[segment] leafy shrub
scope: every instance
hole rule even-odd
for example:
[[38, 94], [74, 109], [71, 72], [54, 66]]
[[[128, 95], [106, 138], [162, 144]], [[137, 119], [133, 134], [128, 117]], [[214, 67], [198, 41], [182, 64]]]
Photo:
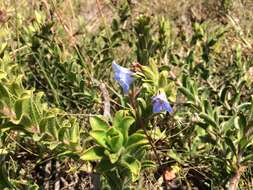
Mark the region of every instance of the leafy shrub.
[[[16, 3], [10, 17], [0, 12], [0, 24], [4, 25], [0, 37], [0, 158], [0, 189], [22, 189], [59, 188], [67, 185], [77, 189], [88, 188], [81, 182], [85, 177], [79, 173], [92, 178], [94, 189], [156, 189], [160, 188], [169, 189], [178, 188], [223, 189], [250, 188], [252, 161], [252, 112], [253, 108], [252, 85], [252, 54], [249, 50], [251, 38], [245, 35], [231, 15], [226, 16], [232, 24], [219, 23], [215, 20], [206, 19], [199, 22], [190, 15], [190, 31], [184, 31], [184, 26], [177, 26], [175, 21], [164, 17], [136, 13], [134, 2], [128, 1], [114, 2], [112, 8], [117, 14], [109, 21], [105, 20], [99, 0], [97, 5], [102, 21], [96, 31], [92, 33], [78, 31], [73, 32], [71, 27], [66, 23], [57, 6], [64, 6], [66, 2], [45, 1], [35, 4], [46, 9], [35, 8], [33, 19], [24, 11], [20, 13]], [[223, 13], [228, 15], [232, 8], [232, 1], [220, 1]], [[51, 175], [45, 175], [49, 163], [54, 164]], [[77, 11], [78, 3], [73, 6], [72, 12]], [[95, 175], [99, 175], [99, 182], [94, 182]], [[73, 177], [68, 185], [69, 176]], [[73, 21], [77, 18], [72, 15]], [[41, 167], [46, 167], [42, 172]]]

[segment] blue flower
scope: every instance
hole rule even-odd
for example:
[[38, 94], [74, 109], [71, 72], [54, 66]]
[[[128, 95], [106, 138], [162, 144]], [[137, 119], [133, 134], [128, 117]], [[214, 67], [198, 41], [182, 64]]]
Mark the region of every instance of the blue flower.
[[166, 111], [170, 113], [174, 111], [173, 110], [168, 101], [165, 93], [163, 92], [153, 97], [152, 98], [153, 109], [153, 113], [158, 113], [164, 111]]
[[119, 82], [120, 85], [123, 89], [124, 94], [127, 94], [130, 88], [130, 86], [134, 80], [134, 78], [132, 77], [134, 73], [128, 69], [120, 66], [114, 61], [112, 63], [112, 67], [114, 71], [114, 79], [118, 82]]

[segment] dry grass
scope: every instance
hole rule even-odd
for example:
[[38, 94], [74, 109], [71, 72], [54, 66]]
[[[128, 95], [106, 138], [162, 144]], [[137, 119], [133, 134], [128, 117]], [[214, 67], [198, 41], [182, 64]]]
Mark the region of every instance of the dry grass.
[[[204, 22], [202, 21], [210, 20], [218, 22], [225, 23], [229, 22], [226, 17], [226, 14], [233, 16], [238, 21], [245, 32], [246, 36], [253, 32], [253, 24], [252, 20], [253, 16], [253, 0], [236, 0], [232, 1], [227, 0], [230, 4], [229, 3], [227, 13], [224, 6], [222, 3], [225, 0], [193, 0], [195, 1], [189, 0], [141, 0], [139, 1], [132, 1], [133, 11], [137, 17], [138, 14], [145, 14], [157, 16], [164, 16], [175, 22], [179, 24], [186, 25], [193, 21]], [[111, 20], [111, 16], [113, 13], [112, 6], [112, 2], [116, 1], [100, 0], [88, 0], [90, 1], [83, 0], [79, 0], [80, 8], [80, 15], [84, 16], [86, 21], [92, 24], [88, 26], [91, 31], [100, 19], [101, 14], [99, 14], [97, 5], [96, 1], [100, 3], [102, 11], [102, 14], [106, 20]]]

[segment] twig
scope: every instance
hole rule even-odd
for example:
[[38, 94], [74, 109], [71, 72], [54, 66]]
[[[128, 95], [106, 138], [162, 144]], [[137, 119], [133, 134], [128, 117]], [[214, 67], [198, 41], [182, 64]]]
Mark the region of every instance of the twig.
[[[160, 168], [162, 169], [163, 165], [162, 167], [162, 163], [158, 153], [157, 152], [154, 144], [153, 141], [152, 137], [148, 135], [146, 128], [143, 124], [141, 124], [141, 128], [143, 128], [145, 134], [148, 140], [150, 145], [151, 145], [151, 149], [152, 149], [154, 153]], [[165, 172], [163, 170], [162, 173], [164, 184], [165, 185], [164, 188], [166, 190], [168, 189], [166, 180], [165, 176]], [[143, 123], [142, 121], [141, 123]]]
[[229, 189], [227, 190], [237, 190], [237, 189], [239, 182], [241, 176], [244, 171], [245, 171], [246, 167], [244, 166], [239, 166], [239, 167], [236, 172], [232, 177], [230, 180]]
[[7, 136], [13, 141], [20, 147], [31, 154], [35, 156], [40, 156], [38, 154], [34, 153], [30, 150], [27, 148], [26, 148], [23, 146], [13, 138], [11, 137], [13, 136], [9, 135]]
[[60, 172], [60, 165], [59, 161], [56, 161], [55, 165], [56, 169], [54, 170], [56, 170], [56, 174], [55, 178], [56, 178], [54, 186], [54, 190], [60, 190], [60, 174], [59, 176]]
[[51, 171], [52, 163], [50, 160], [48, 163], [47, 161], [47, 165], [46, 163], [44, 170], [45, 168], [45, 176], [43, 185], [45, 190], [49, 190], [50, 188], [50, 182], [49, 184], [50, 175]]
[[[162, 169], [162, 163], [158, 153], [157, 152], [154, 144], [153, 141], [152, 137], [150, 136], [149, 135], [146, 128], [144, 123], [142, 119], [142, 118], [139, 117], [139, 114], [135, 99], [136, 95], [135, 90], [133, 87], [132, 95], [130, 95], [130, 101], [136, 113], [136, 118], [137, 122], [142, 129], [144, 130], [145, 136], [146, 136], [148, 140], [150, 145], [151, 145], [151, 148], [155, 155], [155, 156], [160, 168]], [[162, 173], [164, 185], [164, 190], [168, 190], [168, 188], [165, 176], [165, 172], [163, 170]]]
[[63, 184], [63, 186], [62, 190], [69, 189], [69, 185], [67, 181], [62, 177], [60, 179]]
[[108, 118], [112, 117], [111, 116], [110, 111], [110, 99], [108, 91], [106, 88], [106, 85], [103, 83], [102, 82], [99, 86], [102, 93], [103, 98], [104, 102], [103, 100], [104, 106], [104, 111], [103, 115]]

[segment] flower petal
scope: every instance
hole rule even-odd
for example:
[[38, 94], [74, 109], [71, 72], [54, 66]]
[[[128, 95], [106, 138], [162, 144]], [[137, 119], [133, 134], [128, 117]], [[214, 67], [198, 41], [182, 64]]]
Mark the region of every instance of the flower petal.
[[118, 64], [117, 65], [115, 61], [112, 62], [112, 67], [115, 73], [116, 73], [120, 72], [120, 66]]
[[170, 106], [169, 102], [165, 102], [167, 103], [164, 103], [164, 109], [170, 113], [174, 112], [173, 111], [172, 107]]
[[153, 103], [153, 113], [158, 113], [162, 111], [163, 109], [162, 105], [158, 102], [160, 101], [156, 101], [154, 102]]
[[114, 78], [120, 85], [123, 89], [124, 94], [127, 94], [130, 88], [131, 83], [135, 80], [134, 79], [133, 76], [132, 78], [133, 72], [126, 68], [122, 67], [115, 63], [117, 62], [113, 61], [112, 66], [113, 69], [115, 74], [114, 73]]
[[168, 101], [165, 93], [161, 93], [157, 95], [153, 97], [152, 96], [153, 112], [154, 113], [158, 113], [164, 111], [166, 111], [170, 113], [174, 111], [173, 110]]

